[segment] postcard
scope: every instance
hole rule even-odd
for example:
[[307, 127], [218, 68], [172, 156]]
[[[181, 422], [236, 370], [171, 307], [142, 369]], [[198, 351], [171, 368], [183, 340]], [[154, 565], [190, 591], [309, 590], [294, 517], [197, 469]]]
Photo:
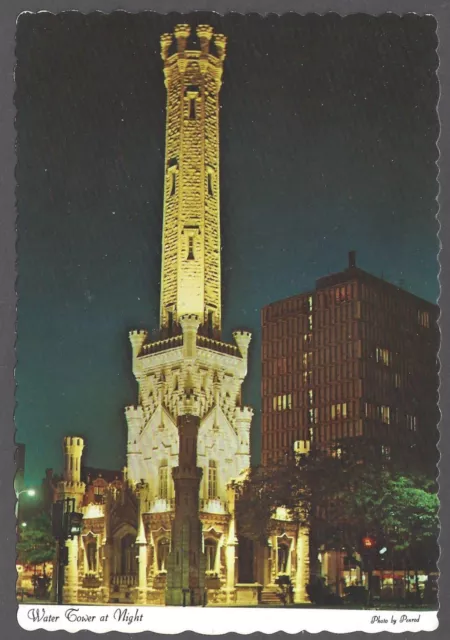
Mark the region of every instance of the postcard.
[[439, 136], [436, 20], [430, 15], [279, 15], [195, 13], [21, 13], [17, 21], [15, 81], [16, 85], [18, 281], [16, 451], [17, 584], [18, 622], [25, 629], [179, 633], [187, 629], [208, 634], [266, 632], [432, 631], [437, 628], [439, 533], [438, 465], [439, 307], [437, 140]]

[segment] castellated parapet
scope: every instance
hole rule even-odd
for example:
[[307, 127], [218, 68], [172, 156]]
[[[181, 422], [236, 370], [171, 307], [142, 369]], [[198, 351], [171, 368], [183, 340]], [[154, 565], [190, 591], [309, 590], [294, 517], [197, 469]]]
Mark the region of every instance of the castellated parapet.
[[236, 418], [239, 422], [243, 424], [247, 424], [250, 426], [254, 413], [253, 408], [248, 406], [241, 407], [236, 407]]
[[84, 442], [82, 438], [78, 437], [65, 437], [63, 441], [64, 453], [64, 481], [68, 483], [79, 483], [81, 478], [81, 459], [84, 446]]
[[247, 373], [247, 366], [249, 346], [251, 341], [252, 336], [251, 332], [242, 330], [238, 330], [233, 332], [233, 336], [236, 343], [238, 347], [240, 353], [246, 365], [243, 377], [245, 377]]
[[142, 350], [142, 348], [148, 337], [148, 332], [145, 330], [134, 330], [129, 332], [129, 339], [132, 347], [133, 359], [139, 356]]
[[200, 317], [195, 314], [186, 314], [180, 317], [180, 322], [183, 333], [183, 357], [191, 359], [195, 358], [196, 352], [197, 333], [200, 322]]

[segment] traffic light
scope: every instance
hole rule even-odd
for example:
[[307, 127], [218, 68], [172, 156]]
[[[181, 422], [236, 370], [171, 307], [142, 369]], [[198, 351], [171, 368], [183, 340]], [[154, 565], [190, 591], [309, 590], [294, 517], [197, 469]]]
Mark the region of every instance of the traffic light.
[[70, 512], [65, 514], [66, 516], [66, 520], [67, 524], [66, 529], [66, 537], [72, 539], [76, 536], [81, 534], [82, 526], [83, 514], [78, 512]]
[[52, 504], [52, 536], [58, 539], [64, 537], [63, 517], [64, 505], [62, 501], [58, 501]]
[[388, 547], [384, 536], [377, 537], [371, 534], [365, 534], [360, 540], [359, 552], [364, 566], [368, 569], [373, 569], [381, 567], [385, 564], [387, 557]]
[[68, 551], [69, 551], [67, 546], [63, 546], [60, 550], [60, 563], [65, 566], [68, 566], [69, 562], [69, 556]]
[[365, 568], [367, 570], [373, 567], [377, 552], [377, 541], [375, 537], [371, 535], [365, 534], [361, 539], [359, 552]]
[[371, 536], [364, 536], [362, 539], [362, 544], [363, 550], [367, 550], [368, 551], [376, 548], [376, 539]]

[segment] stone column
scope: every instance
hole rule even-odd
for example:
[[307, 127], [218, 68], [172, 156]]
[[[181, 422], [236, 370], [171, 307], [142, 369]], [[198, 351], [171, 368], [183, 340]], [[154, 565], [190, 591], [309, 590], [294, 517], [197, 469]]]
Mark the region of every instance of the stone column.
[[[167, 574], [166, 604], [174, 606], [187, 605], [202, 605], [204, 598], [205, 572], [205, 558], [202, 548], [202, 524], [199, 517], [199, 489], [202, 476], [202, 469], [197, 466], [197, 439], [200, 420], [196, 414], [186, 413], [178, 417], [179, 443], [179, 465], [173, 468], [172, 473], [175, 485], [175, 513], [172, 527], [171, 548], [168, 559]], [[194, 410], [195, 400], [192, 392], [186, 391], [184, 409], [190, 408]]]
[[104, 528], [103, 551], [103, 569], [102, 576], [103, 580], [102, 589], [102, 600], [104, 603], [108, 603], [110, 599], [111, 566], [112, 554], [111, 525], [110, 521], [111, 513], [111, 502], [112, 498], [110, 490], [108, 490], [106, 496], [104, 514]]
[[78, 567], [78, 537], [73, 537], [75, 538], [67, 540], [66, 545], [68, 548], [68, 559], [69, 561], [65, 571], [65, 581], [63, 598], [65, 604], [74, 604], [78, 602], [78, 584], [79, 580]]
[[306, 591], [306, 587], [309, 581], [309, 536], [307, 528], [300, 528], [298, 532], [297, 543], [296, 548], [297, 562], [295, 579], [294, 600], [295, 603], [306, 603], [310, 601]]
[[138, 587], [138, 603], [143, 605], [147, 603], [147, 547], [146, 543], [143, 544], [139, 543], [139, 554], [138, 558], [139, 564]]
[[146, 486], [141, 484], [138, 489], [138, 535], [136, 540], [136, 544], [138, 547], [138, 562], [139, 566], [138, 577], [138, 603], [142, 605], [147, 604], [147, 543], [144, 524], [142, 518], [143, 508], [143, 504], [146, 494]]
[[238, 540], [236, 534], [235, 497], [235, 490], [231, 484], [227, 488], [227, 495], [228, 507], [230, 514], [230, 519], [228, 533], [225, 548], [226, 574], [226, 599], [227, 603], [233, 602], [235, 598], [236, 570], [236, 548], [238, 544]]

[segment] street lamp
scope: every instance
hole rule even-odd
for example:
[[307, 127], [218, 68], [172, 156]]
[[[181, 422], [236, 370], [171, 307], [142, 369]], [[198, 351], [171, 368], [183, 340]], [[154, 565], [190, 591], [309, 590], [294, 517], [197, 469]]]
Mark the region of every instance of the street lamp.
[[32, 488], [28, 489], [24, 489], [18, 492], [16, 492], [16, 496], [15, 515], [17, 520], [18, 514], [19, 498], [22, 494], [26, 493], [28, 496], [32, 497], [36, 495], [36, 493], [35, 489]]

